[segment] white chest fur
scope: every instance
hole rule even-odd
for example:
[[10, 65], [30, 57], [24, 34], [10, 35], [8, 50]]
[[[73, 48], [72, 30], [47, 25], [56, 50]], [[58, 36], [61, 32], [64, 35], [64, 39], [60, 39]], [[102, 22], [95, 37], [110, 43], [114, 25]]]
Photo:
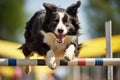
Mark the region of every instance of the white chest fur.
[[70, 46], [71, 43], [72, 42], [78, 37], [76, 36], [65, 36], [64, 42], [62, 43], [58, 43], [56, 37], [53, 33], [46, 33], [43, 31], [40, 32], [44, 35], [44, 42], [47, 43], [54, 52], [56, 57], [61, 57], [62, 56], [63, 57], [65, 51], [69, 44]]

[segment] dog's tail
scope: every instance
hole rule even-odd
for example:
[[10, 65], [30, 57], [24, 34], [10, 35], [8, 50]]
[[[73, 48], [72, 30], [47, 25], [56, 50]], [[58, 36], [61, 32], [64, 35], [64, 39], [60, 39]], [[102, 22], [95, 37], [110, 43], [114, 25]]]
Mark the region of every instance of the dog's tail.
[[18, 47], [18, 49], [22, 50], [25, 44], [21, 45], [23, 46]]

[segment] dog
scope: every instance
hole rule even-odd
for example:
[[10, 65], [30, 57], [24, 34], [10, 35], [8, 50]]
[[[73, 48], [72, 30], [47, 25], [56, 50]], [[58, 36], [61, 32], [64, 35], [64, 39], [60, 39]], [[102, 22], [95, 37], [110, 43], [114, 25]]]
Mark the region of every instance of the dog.
[[[78, 43], [79, 30], [80, 28], [78, 17], [77, 14], [79, 6], [80, 8], [81, 3], [82, 2], [78, 1], [76, 3], [71, 5], [66, 9], [60, 8], [53, 4], [47, 3], [43, 3], [45, 10], [41, 10], [35, 13], [33, 16], [26, 24], [24, 38], [25, 36], [25, 43], [19, 48], [23, 50], [22, 51], [26, 59], [30, 58], [33, 54], [35, 52], [39, 53], [38, 54], [38, 55], [45, 56], [46, 60], [46, 64], [52, 69], [55, 69], [57, 64], [56, 63], [56, 58], [64, 57], [65, 60], [70, 61], [74, 59], [74, 58], [78, 56], [80, 46]], [[30, 69], [30, 66], [26, 66], [25, 68], [25, 72], [28, 73], [29, 73]]]

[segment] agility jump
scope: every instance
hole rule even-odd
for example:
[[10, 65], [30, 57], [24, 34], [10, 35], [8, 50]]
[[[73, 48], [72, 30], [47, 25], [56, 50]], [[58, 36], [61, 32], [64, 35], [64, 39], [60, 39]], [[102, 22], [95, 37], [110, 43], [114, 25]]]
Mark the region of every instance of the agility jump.
[[[71, 61], [68, 61], [68, 62], [64, 60], [60, 59], [56, 60], [58, 66], [120, 66], [120, 58], [111, 58], [113, 59], [109, 58], [77, 58], [79, 59], [75, 59]], [[46, 60], [44, 59], [0, 59], [0, 66], [45, 66], [46, 64]]]

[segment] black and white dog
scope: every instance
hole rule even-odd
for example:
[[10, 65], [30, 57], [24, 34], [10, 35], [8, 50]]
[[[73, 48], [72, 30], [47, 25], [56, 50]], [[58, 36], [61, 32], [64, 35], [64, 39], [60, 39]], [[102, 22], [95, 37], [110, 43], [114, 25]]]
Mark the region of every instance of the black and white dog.
[[[78, 19], [77, 14], [78, 8], [80, 7], [81, 3], [79, 0], [77, 3], [73, 4], [66, 9], [60, 8], [59, 9], [56, 5], [48, 3], [43, 3], [43, 5], [45, 8], [45, 10], [41, 10], [35, 13], [33, 17], [28, 21], [26, 25], [25, 38], [25, 42], [21, 47], [22, 50], [24, 54], [25, 58], [28, 58], [33, 55], [33, 52], [37, 52], [38, 54], [46, 57], [46, 63], [50, 68], [55, 69], [56, 67], [56, 62], [55, 57], [60, 58], [58, 57], [64, 56], [65, 60], [69, 61], [75, 58], [78, 54], [79, 47], [78, 42], [78, 32], [79, 28], [80, 28]], [[27, 69], [26, 72], [28, 73], [29, 71], [28, 66], [25, 68]]]

